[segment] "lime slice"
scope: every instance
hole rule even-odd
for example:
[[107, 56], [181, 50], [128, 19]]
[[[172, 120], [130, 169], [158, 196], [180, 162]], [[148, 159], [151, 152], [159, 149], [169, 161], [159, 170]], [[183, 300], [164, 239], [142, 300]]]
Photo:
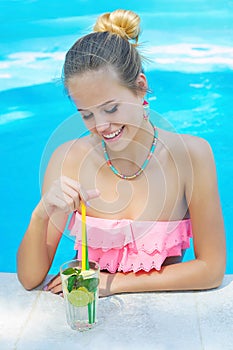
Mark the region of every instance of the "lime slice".
[[87, 289], [88, 288], [82, 287], [81, 287], [77, 290], [83, 291], [88, 294], [89, 298], [89, 303], [93, 302], [94, 298], [94, 293], [89, 292]]
[[80, 287], [80, 288], [76, 290], [72, 290], [67, 296], [69, 302], [73, 305], [77, 307], [80, 307], [87, 306], [90, 300], [90, 298], [88, 290], [84, 287]]
[[87, 290], [88, 289], [83, 286], [82, 286], [77, 289], [80, 291], [82, 291], [88, 294], [89, 296], [89, 291]]

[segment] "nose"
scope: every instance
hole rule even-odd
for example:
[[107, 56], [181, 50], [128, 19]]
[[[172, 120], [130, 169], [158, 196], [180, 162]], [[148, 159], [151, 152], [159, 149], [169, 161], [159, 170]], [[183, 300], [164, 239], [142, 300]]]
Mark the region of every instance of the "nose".
[[108, 129], [110, 125], [110, 122], [108, 121], [104, 118], [98, 117], [100, 116], [95, 116], [95, 124], [96, 124], [95, 126], [98, 133], [102, 133]]

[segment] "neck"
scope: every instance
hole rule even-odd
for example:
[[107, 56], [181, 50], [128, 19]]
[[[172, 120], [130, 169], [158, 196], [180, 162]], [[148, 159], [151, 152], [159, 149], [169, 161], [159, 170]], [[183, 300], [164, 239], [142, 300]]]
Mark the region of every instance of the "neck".
[[113, 161], [115, 160], [128, 159], [133, 162], [138, 163], [140, 164], [144, 159], [151, 147], [154, 135], [154, 129], [151, 123], [147, 121], [143, 121], [142, 127], [138, 128], [138, 129], [134, 137], [130, 143], [129, 142], [128, 146], [121, 151], [116, 151], [116, 152], [108, 149], [109, 151], [109, 155]]
[[152, 149], [152, 145], [155, 140], [155, 130], [153, 126], [150, 122], [146, 122], [144, 121], [143, 125], [138, 130], [135, 136], [130, 143], [124, 150], [118, 152], [108, 151], [105, 144], [105, 155], [105, 159], [107, 154], [107, 156], [110, 160], [111, 164], [116, 168], [119, 173], [128, 176], [138, 172], [141, 168], [145, 169], [146, 165], [144, 163], [154, 150], [154, 146]]

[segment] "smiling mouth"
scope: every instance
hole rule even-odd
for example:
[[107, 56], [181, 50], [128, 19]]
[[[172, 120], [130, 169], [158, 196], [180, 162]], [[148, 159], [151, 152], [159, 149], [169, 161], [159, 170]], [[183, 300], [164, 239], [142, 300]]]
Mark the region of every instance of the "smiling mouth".
[[110, 140], [115, 138], [123, 131], [124, 127], [123, 125], [122, 127], [114, 132], [113, 132], [109, 134], [104, 135], [106, 134], [101, 135], [105, 138], [105, 139]]

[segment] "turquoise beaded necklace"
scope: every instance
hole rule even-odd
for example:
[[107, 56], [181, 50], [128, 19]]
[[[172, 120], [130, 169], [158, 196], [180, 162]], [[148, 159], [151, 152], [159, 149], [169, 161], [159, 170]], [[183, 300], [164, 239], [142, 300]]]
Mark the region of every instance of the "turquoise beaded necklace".
[[153, 127], [154, 131], [154, 136], [153, 141], [151, 146], [150, 151], [146, 159], [143, 164], [137, 172], [131, 175], [126, 175], [119, 173], [119, 172], [113, 165], [110, 159], [107, 151], [106, 144], [104, 140], [102, 140], [102, 145], [104, 153], [104, 156], [107, 164], [113, 172], [116, 175], [122, 179], [131, 180], [139, 176], [145, 169], [149, 162], [156, 147], [158, 138], [158, 132], [156, 127], [151, 123]]

